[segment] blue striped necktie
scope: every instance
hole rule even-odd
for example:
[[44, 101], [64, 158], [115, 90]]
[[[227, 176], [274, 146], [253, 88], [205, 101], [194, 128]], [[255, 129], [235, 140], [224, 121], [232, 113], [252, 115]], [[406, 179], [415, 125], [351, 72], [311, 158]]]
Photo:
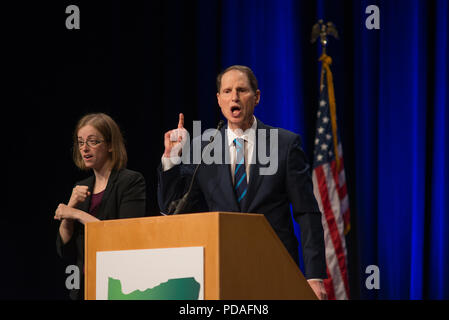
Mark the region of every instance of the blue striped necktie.
[[234, 188], [237, 198], [237, 200], [240, 206], [247, 192], [247, 186], [248, 188], [247, 179], [245, 162], [244, 151], [244, 139], [236, 138], [234, 142], [236, 149], [236, 164], [234, 174], [234, 181], [235, 183]]

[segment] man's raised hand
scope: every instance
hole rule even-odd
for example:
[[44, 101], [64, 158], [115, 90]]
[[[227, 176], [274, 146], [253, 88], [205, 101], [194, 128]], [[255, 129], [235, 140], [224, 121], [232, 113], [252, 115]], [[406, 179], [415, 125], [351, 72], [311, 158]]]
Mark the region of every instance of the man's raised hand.
[[170, 158], [172, 157], [181, 156], [182, 148], [186, 142], [187, 138], [187, 131], [184, 127], [184, 116], [181, 112], [179, 115], [178, 127], [165, 133], [164, 138], [164, 146], [165, 148], [164, 153], [164, 157]]

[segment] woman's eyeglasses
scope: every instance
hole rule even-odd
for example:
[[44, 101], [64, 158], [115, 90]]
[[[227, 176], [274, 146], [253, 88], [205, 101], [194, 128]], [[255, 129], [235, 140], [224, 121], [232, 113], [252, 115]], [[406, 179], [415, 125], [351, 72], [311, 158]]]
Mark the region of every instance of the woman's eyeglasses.
[[84, 147], [85, 143], [86, 145], [92, 148], [98, 147], [97, 146], [104, 141], [101, 140], [93, 139], [89, 139], [85, 141], [79, 140], [78, 139], [77, 144], [80, 149]]

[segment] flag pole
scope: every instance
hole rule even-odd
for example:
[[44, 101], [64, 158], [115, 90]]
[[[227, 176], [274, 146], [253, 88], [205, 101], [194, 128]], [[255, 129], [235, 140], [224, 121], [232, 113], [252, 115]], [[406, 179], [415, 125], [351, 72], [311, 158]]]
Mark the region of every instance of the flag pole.
[[338, 33], [332, 22], [323, 23], [320, 19], [313, 27], [311, 40], [312, 43], [320, 39], [321, 47], [321, 54], [319, 59], [321, 63], [320, 94], [316, 125], [314, 157], [312, 177], [313, 182], [314, 194], [322, 214], [321, 218], [323, 227], [326, 252], [326, 264], [328, 277], [323, 281], [329, 299], [349, 299], [350, 293], [348, 276], [346, 240], [345, 236], [350, 227], [350, 220], [349, 201], [344, 170], [343, 151], [337, 132], [336, 107], [332, 73], [330, 67], [332, 60], [327, 54], [328, 36], [331, 35], [338, 39]]
[[328, 42], [327, 36], [331, 35], [338, 39], [339, 39], [338, 33], [335, 25], [331, 22], [324, 23], [321, 19], [312, 27], [311, 43], [314, 43], [319, 36], [322, 50], [321, 55], [319, 59], [322, 63], [320, 82], [320, 92], [323, 90], [324, 72], [326, 70], [326, 77], [328, 92], [329, 103], [331, 120], [333, 141], [334, 147], [334, 152], [336, 160], [337, 172], [340, 172], [340, 158], [338, 150], [337, 122], [336, 119], [336, 107], [332, 73], [330, 67], [332, 63], [331, 57], [326, 54], [326, 49]]

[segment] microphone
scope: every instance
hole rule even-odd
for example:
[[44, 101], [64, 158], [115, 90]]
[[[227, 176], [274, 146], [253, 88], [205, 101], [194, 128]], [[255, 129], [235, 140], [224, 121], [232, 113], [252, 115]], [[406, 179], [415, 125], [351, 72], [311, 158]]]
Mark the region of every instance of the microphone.
[[[173, 210], [175, 211], [171, 214], [176, 214], [180, 213], [184, 209], [186, 205], [192, 188], [195, 177], [196, 177], [197, 171], [201, 163], [201, 161], [197, 165], [192, 176], [191, 182], [188, 190], [182, 198], [177, 200], [172, 201], [169, 206], [168, 211], [169, 215]], [[217, 126], [215, 134], [210, 138], [209, 142], [206, 146], [213, 142], [215, 137], [218, 133], [225, 123], [223, 120], [220, 120]]]

